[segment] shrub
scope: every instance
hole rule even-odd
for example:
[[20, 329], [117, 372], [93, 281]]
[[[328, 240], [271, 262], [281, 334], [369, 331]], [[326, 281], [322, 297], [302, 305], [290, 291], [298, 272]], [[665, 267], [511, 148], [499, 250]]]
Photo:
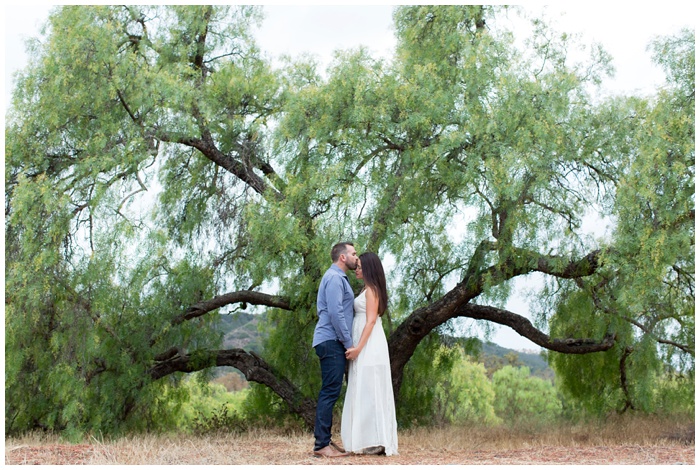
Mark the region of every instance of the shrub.
[[536, 377], [530, 376], [529, 367], [520, 367], [506, 366], [493, 374], [493, 385], [496, 396], [494, 405], [497, 416], [508, 422], [537, 421], [552, 421], [561, 415], [562, 404], [557, 395], [555, 387], [549, 381]]

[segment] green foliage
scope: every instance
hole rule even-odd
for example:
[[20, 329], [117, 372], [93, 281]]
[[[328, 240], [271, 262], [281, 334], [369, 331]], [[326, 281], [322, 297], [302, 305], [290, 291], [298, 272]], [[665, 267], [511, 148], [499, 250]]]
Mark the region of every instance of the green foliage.
[[[304, 425], [299, 417], [290, 413], [288, 406], [283, 402], [281, 398], [272, 392], [269, 388], [259, 384], [251, 383], [250, 391], [247, 395], [245, 400], [242, 404], [242, 411], [246, 419], [247, 424], [254, 427], [267, 427], [272, 426], [282, 428], [303, 429]], [[342, 407], [342, 396], [337, 405]], [[337, 418], [335, 422], [340, 422]]]
[[552, 383], [546, 380], [536, 377], [532, 377], [527, 367], [515, 367], [508, 365], [494, 373], [492, 381], [495, 394], [494, 409], [498, 417], [507, 422], [552, 422], [561, 415], [562, 404]]
[[[566, 397], [575, 401], [577, 405], [590, 412], [604, 413], [612, 409], [622, 409], [624, 399], [619, 378], [621, 350], [625, 346], [618, 346], [608, 351], [585, 355], [570, 355], [551, 352], [548, 355], [550, 363], [560, 381], [559, 385]], [[562, 302], [550, 322], [551, 334], [556, 337], [601, 337], [608, 331], [610, 318], [597, 312], [589, 296], [579, 291], [574, 291], [566, 302]], [[624, 344], [630, 341], [631, 329], [628, 324], [619, 321], [617, 341]], [[625, 329], [627, 334], [623, 336]]]
[[[398, 421], [400, 426], [447, 424], [464, 424], [495, 425], [504, 423], [547, 424], [562, 416], [563, 404], [552, 381], [532, 376], [528, 368], [505, 365], [494, 372], [490, 379], [483, 364], [477, 363], [459, 346], [444, 346], [438, 338], [433, 338], [429, 341], [422, 343], [418, 350], [422, 356], [414, 358], [406, 369], [407, 376], [401, 391]], [[430, 352], [425, 345], [436, 348]]]
[[248, 394], [248, 389], [233, 393], [227, 392], [224, 386], [211, 383], [201, 383], [195, 380], [187, 380], [183, 386], [190, 392], [190, 398], [180, 414], [179, 428], [197, 434], [228, 432], [243, 432], [246, 428], [246, 422], [243, 411], [243, 404]]
[[[184, 351], [216, 347], [221, 337], [212, 333], [213, 318], [204, 317], [174, 328], [171, 319], [197, 301], [213, 297], [219, 274], [186, 233], [202, 235], [201, 222], [188, 225], [184, 214], [176, 230], [149, 229], [148, 199], [136, 196], [157, 176], [151, 169], [159, 147], [145, 127], [162, 113], [150, 112], [164, 103], [185, 104], [188, 92], [179, 66], [180, 32], [162, 30], [149, 37], [143, 27], [148, 18], [169, 19], [167, 8], [64, 7], [50, 17], [51, 38], [37, 52], [37, 58], [20, 78], [7, 128], [6, 171], [7, 206], [6, 229], [7, 300], [5, 324], [9, 334], [6, 381], [6, 433], [16, 433], [37, 427], [61, 430], [72, 436], [85, 431], [157, 430], [172, 427], [188, 394], [171, 389], [179, 380], [178, 376], [152, 384], [147, 375], [154, 356], [176, 345]], [[167, 185], [168, 190], [178, 188], [191, 221], [207, 207], [203, 199], [215, 193], [216, 184], [208, 184], [205, 166], [192, 171], [191, 186]], [[245, 25], [252, 17], [244, 6], [224, 28], [243, 46]], [[182, 203], [165, 190], [162, 197], [166, 214]], [[182, 18], [202, 18], [195, 8], [171, 10]], [[154, 51], [162, 52], [160, 66], [153, 63]], [[162, 152], [177, 160], [181, 154]]]
[[662, 415], [691, 417], [695, 417], [695, 408], [694, 404], [695, 396], [695, 385], [694, 374], [680, 375], [673, 373], [668, 373], [664, 374], [659, 374], [656, 378], [656, 383], [654, 388], [655, 412]]
[[[209, 295], [207, 276], [190, 264], [184, 271], [185, 261], [173, 267], [175, 282], [167, 286], [148, 280], [148, 274], [135, 269], [133, 276], [122, 281], [132, 289], [125, 288], [107, 275], [111, 262], [96, 255], [73, 279], [68, 276], [59, 279], [45, 293], [45, 300], [19, 296], [14, 298], [6, 310], [6, 331], [11, 333], [7, 343], [10, 350], [21, 350], [23, 354], [7, 356], [6, 383], [6, 432], [11, 433], [21, 432], [39, 425], [73, 434], [78, 431], [120, 432], [129, 429], [157, 430], [166, 428], [174, 422], [177, 411], [178, 404], [187, 399], [186, 394], [168, 391], [168, 384], [177, 380], [152, 383], [147, 379], [147, 366], [151, 357], [173, 343], [192, 347], [211, 346], [216, 339], [201, 333], [195, 324], [176, 330], [170, 330], [164, 320], [183, 308], [183, 296], [200, 289], [203, 295]], [[24, 312], [37, 312], [39, 323], [32, 326]], [[210, 319], [203, 319], [199, 324], [205, 328]], [[70, 285], [79, 286], [77, 292]]]
[[488, 378], [483, 364], [476, 363], [465, 355], [461, 349], [456, 349], [447, 354], [456, 354], [457, 358], [446, 380], [435, 384], [437, 391], [436, 403], [431, 406], [437, 422], [455, 424], [474, 423], [490, 425], [499, 423], [494, 408], [495, 392]]
[[634, 99], [628, 103], [634, 127], [621, 129], [633, 143], [630, 158], [620, 161], [615, 203], [612, 207], [616, 222], [612, 249], [604, 256], [607, 267], [585, 283], [584, 291], [573, 291], [570, 285], [562, 289], [557, 309], [549, 324], [553, 335], [563, 337], [599, 337], [612, 331], [616, 333], [616, 345], [610, 351], [579, 357], [550, 353], [550, 360], [559, 377], [562, 390], [589, 413], [599, 413], [630, 408], [650, 412], [661, 408], [674, 408], [667, 402], [662, 406], [657, 399], [660, 380], [671, 370], [670, 376], [694, 371], [694, 153], [694, 91], [694, 81], [687, 67], [694, 65], [694, 34], [685, 30], [677, 37], [659, 41], [654, 45], [657, 60], [665, 66], [672, 80], [652, 103]]
[[[622, 305], [629, 318], [643, 326], [643, 335], [650, 338], [666, 337], [673, 343], [694, 344], [694, 207], [695, 169], [694, 32], [684, 31], [677, 37], [658, 41], [655, 46], [657, 59], [667, 70], [669, 82], [667, 87], [661, 91], [653, 103], [640, 103], [634, 108], [636, 128], [632, 134], [637, 150], [633, 156], [624, 166], [624, 173], [618, 185], [614, 213], [618, 220], [614, 237], [616, 249], [610, 254], [610, 262], [618, 266], [616, 274], [615, 307]], [[691, 368], [692, 350], [663, 347], [662, 352], [669, 361], [680, 363], [684, 369]]]
[[409, 427], [417, 425], [427, 425], [432, 423], [434, 419], [434, 406], [439, 398], [439, 390], [436, 384], [448, 382], [452, 369], [459, 356], [455, 350], [445, 349], [441, 344], [439, 336], [435, 333], [431, 333], [428, 337], [424, 339], [416, 350], [411, 361], [404, 370], [404, 382], [399, 395], [395, 401], [401, 405], [397, 407], [397, 422], [399, 427]]

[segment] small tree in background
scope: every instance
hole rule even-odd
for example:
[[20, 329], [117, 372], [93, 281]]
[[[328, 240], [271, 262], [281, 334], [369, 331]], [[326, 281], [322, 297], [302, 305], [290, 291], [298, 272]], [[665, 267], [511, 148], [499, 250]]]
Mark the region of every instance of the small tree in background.
[[552, 422], [561, 415], [562, 405], [555, 388], [550, 382], [537, 377], [530, 376], [529, 367], [520, 367], [506, 366], [494, 373], [492, 381], [495, 394], [494, 408], [497, 416], [505, 422], [513, 423], [520, 422], [530, 422], [543, 423]]
[[433, 408], [437, 421], [454, 424], [474, 423], [479, 424], [495, 424], [499, 422], [494, 410], [495, 393], [490, 381], [487, 376], [485, 365], [477, 363], [463, 352], [459, 347], [452, 352], [456, 357], [449, 374], [446, 379], [435, 384], [437, 391], [436, 403]]

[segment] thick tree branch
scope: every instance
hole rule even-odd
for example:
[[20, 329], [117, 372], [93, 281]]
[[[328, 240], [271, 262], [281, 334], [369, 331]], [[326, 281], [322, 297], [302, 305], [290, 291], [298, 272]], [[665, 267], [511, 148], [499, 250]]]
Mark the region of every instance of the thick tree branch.
[[[254, 167], [261, 171], [265, 177], [280, 190], [286, 189], [286, 184], [269, 163], [263, 160], [260, 156], [263, 152], [260, 147], [258, 138], [256, 134], [247, 134], [243, 136], [239, 136], [238, 140], [232, 145], [246, 168]], [[210, 138], [209, 134], [204, 137]]]
[[608, 350], [614, 346], [615, 340], [615, 335], [607, 335], [602, 340], [573, 338], [559, 339], [553, 339], [536, 328], [532, 324], [527, 318], [506, 310], [493, 307], [468, 303], [457, 309], [456, 316], [466, 317], [481, 320], [485, 320], [500, 324], [511, 328], [519, 334], [545, 349], [568, 354], [586, 354]]
[[248, 381], [256, 382], [268, 386], [285, 401], [291, 411], [302, 418], [309, 429], [313, 429], [315, 418], [315, 402], [309, 398], [304, 396], [297, 387], [268, 364], [256, 354], [239, 349], [204, 351], [196, 351], [191, 354], [174, 356], [164, 361], [156, 363], [149, 371], [150, 377], [154, 380], [158, 380], [171, 374], [177, 372], [189, 373], [215, 366], [231, 366], [242, 372]]
[[[577, 260], [572, 260], [561, 256], [543, 255], [535, 251], [517, 248], [513, 248], [510, 254], [506, 254], [505, 259], [481, 272], [470, 272], [461, 283], [469, 284], [467, 280], [471, 279], [471, 289], [480, 292], [483, 288], [483, 284], [487, 276], [492, 282], [503, 282], [518, 276], [535, 272], [539, 272], [560, 278], [571, 279], [589, 276], [595, 273], [599, 267], [599, 261], [601, 250], [595, 250]], [[486, 248], [495, 249], [495, 245], [484, 245], [483, 241], [475, 253]]]
[[291, 310], [289, 299], [284, 297], [271, 295], [254, 291], [237, 291], [220, 295], [208, 300], [199, 302], [189, 307], [184, 313], [177, 316], [172, 320], [172, 324], [176, 325], [188, 320], [205, 315], [207, 313], [230, 304], [239, 303], [247, 303], [257, 305], [262, 305], [287, 310]]
[[595, 250], [578, 260], [572, 261], [561, 257], [551, 256], [543, 256], [535, 254], [537, 261], [537, 268], [534, 270], [560, 278], [571, 279], [589, 276], [595, 273], [598, 269], [601, 250]]

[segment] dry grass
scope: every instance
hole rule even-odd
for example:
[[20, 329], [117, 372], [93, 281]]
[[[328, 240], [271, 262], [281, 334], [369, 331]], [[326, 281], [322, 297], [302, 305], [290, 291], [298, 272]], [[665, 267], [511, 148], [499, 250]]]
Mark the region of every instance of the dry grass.
[[664, 444], [694, 444], [694, 423], [690, 421], [682, 422], [676, 420], [647, 417], [614, 417], [603, 424], [597, 423], [573, 424], [561, 424], [549, 427], [541, 426], [494, 426], [490, 427], [468, 426], [439, 429], [416, 428], [403, 433], [403, 441], [409, 444], [426, 448], [490, 450], [509, 450], [525, 448], [554, 446], [558, 447], [639, 445], [644, 446]]
[[[399, 432], [399, 456], [391, 457], [354, 456], [346, 459], [332, 460], [334, 464], [520, 464], [554, 463], [561, 464], [658, 464], [679, 463], [694, 464], [694, 423], [648, 418], [617, 418], [602, 424], [559, 425], [554, 427], [481, 427], [477, 426], [411, 429]], [[311, 455], [313, 440], [311, 433], [297, 430], [262, 429], [247, 432], [199, 436], [174, 435], [168, 436], [147, 435], [126, 437], [112, 440], [89, 438], [82, 443], [70, 445], [53, 436], [34, 434], [5, 441], [5, 464], [111, 464], [130, 465], [149, 464], [153, 465], [196, 464], [254, 465], [277, 464], [293, 465], [308, 464], [329, 464], [327, 460], [314, 459]]]

